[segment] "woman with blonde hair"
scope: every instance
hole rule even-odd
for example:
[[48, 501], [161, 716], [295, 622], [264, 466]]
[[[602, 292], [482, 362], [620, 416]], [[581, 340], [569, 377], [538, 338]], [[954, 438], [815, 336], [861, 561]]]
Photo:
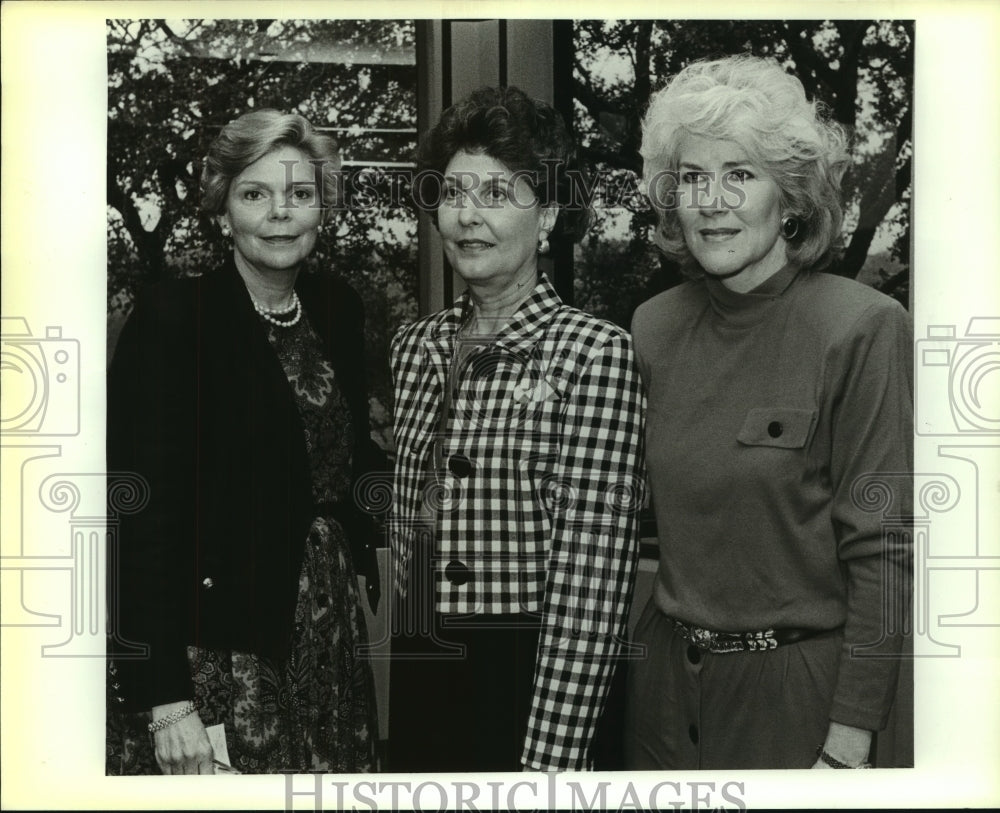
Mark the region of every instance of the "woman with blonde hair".
[[883, 536], [882, 515], [865, 501], [864, 489], [875, 483], [891, 492], [892, 510], [904, 518], [910, 512], [912, 459], [912, 327], [908, 314], [895, 301], [857, 282], [822, 273], [841, 228], [839, 184], [848, 159], [843, 134], [805, 94], [800, 82], [771, 61], [745, 56], [691, 64], [652, 97], [643, 125], [644, 180], [658, 217], [656, 241], [667, 256], [681, 264], [691, 280], [644, 303], [633, 317], [633, 338], [648, 399], [646, 435], [648, 468], [661, 552], [654, 592], [634, 634], [649, 654], [629, 670], [626, 764], [631, 769], [867, 768], [872, 734], [886, 725], [895, 690], [910, 557], [909, 537]]
[[260, 109], [228, 122], [211, 145], [202, 176], [202, 205], [232, 246], [224, 267], [194, 278], [167, 280], [141, 294], [122, 333], [108, 377], [108, 470], [138, 473], [149, 487], [149, 505], [121, 522], [119, 558], [109, 557], [109, 616], [111, 620], [107, 773], [210, 774], [220, 764], [205, 728], [222, 724], [231, 768], [246, 773], [367, 771], [374, 767], [375, 709], [371, 667], [356, 652], [367, 636], [357, 588], [356, 567], [377, 585], [370, 528], [351, 500], [352, 484], [373, 462], [363, 361], [363, 319], [360, 298], [347, 284], [324, 273], [302, 273], [334, 198], [338, 160], [332, 140], [318, 133], [299, 115]]

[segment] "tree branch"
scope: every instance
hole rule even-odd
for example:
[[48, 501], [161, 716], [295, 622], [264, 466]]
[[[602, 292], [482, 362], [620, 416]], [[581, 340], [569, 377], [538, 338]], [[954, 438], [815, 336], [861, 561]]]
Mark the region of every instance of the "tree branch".
[[877, 287], [883, 294], [893, 296], [899, 287], [903, 284], [908, 282], [910, 276], [908, 267], [905, 267], [895, 274], [884, 279]]
[[862, 195], [859, 206], [859, 221], [841, 262], [837, 273], [855, 279], [865, 263], [874, 235], [890, 209], [899, 199], [898, 185], [900, 172], [909, 172], [909, 159], [899, 171], [891, 171], [892, 162], [882, 170]]
[[[595, 120], [598, 120], [600, 112], [608, 112], [618, 115], [627, 115], [625, 108], [615, 103], [610, 99], [599, 94], [593, 87], [588, 78], [582, 79], [578, 78], [577, 72], [574, 72], [573, 81], [575, 98], [585, 106]], [[580, 65], [579, 60], [574, 58], [574, 66], [579, 69], [580, 76], [588, 77], [587, 71]]]
[[834, 82], [831, 86], [835, 90], [834, 115], [837, 120], [852, 127], [856, 125], [857, 113], [857, 102], [861, 49], [866, 32], [872, 23], [864, 20], [852, 20], [848, 21], [836, 21], [835, 26], [839, 35], [843, 52]]
[[148, 232], [143, 226], [141, 217], [131, 197], [117, 182], [117, 166], [110, 160], [107, 167], [106, 192], [108, 205], [118, 211], [147, 272], [146, 279], [153, 280], [162, 278], [166, 272], [166, 266], [164, 248], [165, 218], [161, 218], [156, 228]]
[[583, 159], [592, 165], [605, 164], [613, 168], [630, 170], [641, 175], [641, 161], [620, 150], [612, 151], [593, 146], [580, 148], [580, 154]]
[[637, 27], [635, 69], [634, 98], [643, 100], [648, 99], [651, 94], [651, 79], [650, 60], [651, 42], [654, 22], [650, 20], [640, 21]]
[[903, 192], [909, 187], [912, 181], [912, 157], [907, 157], [896, 171], [895, 176], [896, 200], [901, 200]]
[[[788, 34], [786, 41], [798, 69], [799, 78], [805, 84], [807, 80], [813, 85], [813, 95], [815, 95], [815, 86], [820, 82], [830, 85], [835, 85], [837, 81], [836, 71], [832, 69], [827, 61], [820, 59], [813, 47], [809, 29], [805, 24], [798, 22], [788, 22], [787, 26]], [[811, 73], [815, 72], [815, 81], [813, 81]], [[806, 34], [805, 39], [800, 35]]]
[[615, 106], [601, 101], [600, 97], [591, 96], [583, 92], [578, 82], [574, 78], [574, 86], [577, 100], [582, 102], [600, 131], [606, 132], [606, 128], [602, 124], [602, 119], [605, 115], [609, 115], [624, 118], [627, 114], [615, 112]]
[[160, 19], [153, 21], [156, 26], [168, 39], [171, 42], [183, 50], [189, 56], [196, 56], [198, 55], [192, 47], [189, 41], [176, 33], [165, 20]]

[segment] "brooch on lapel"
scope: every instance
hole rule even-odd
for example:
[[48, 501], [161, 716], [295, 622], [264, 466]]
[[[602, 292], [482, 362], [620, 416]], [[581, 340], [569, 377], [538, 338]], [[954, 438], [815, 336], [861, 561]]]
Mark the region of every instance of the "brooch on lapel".
[[533, 401], [541, 402], [546, 401], [558, 401], [561, 397], [558, 390], [548, 378], [543, 378], [537, 382], [526, 376], [520, 380], [514, 387], [513, 396], [516, 402], [523, 404]]

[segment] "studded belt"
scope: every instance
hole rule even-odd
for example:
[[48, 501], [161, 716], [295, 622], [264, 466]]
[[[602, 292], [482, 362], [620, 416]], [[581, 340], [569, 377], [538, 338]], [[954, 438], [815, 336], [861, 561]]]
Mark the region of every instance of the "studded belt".
[[819, 634], [824, 631], [819, 630], [796, 628], [771, 629], [748, 632], [720, 632], [692, 626], [668, 616], [667, 620], [673, 624], [676, 633], [689, 643], [700, 649], [719, 654], [747, 651], [762, 651], [771, 650], [783, 645], [791, 644]]

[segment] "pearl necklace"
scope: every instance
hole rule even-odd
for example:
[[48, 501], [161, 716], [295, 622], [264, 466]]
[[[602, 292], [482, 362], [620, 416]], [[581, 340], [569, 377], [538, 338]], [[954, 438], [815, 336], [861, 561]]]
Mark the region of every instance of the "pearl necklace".
[[[262, 305], [251, 295], [252, 303], [256, 312], [264, 319], [275, 326], [282, 327], [291, 327], [297, 324], [301, 320], [302, 312], [301, 303], [296, 292], [292, 292], [292, 302], [286, 307], [276, 308], [272, 308]], [[285, 320], [274, 318], [277, 316], [286, 316], [295, 312], [292, 318]]]

